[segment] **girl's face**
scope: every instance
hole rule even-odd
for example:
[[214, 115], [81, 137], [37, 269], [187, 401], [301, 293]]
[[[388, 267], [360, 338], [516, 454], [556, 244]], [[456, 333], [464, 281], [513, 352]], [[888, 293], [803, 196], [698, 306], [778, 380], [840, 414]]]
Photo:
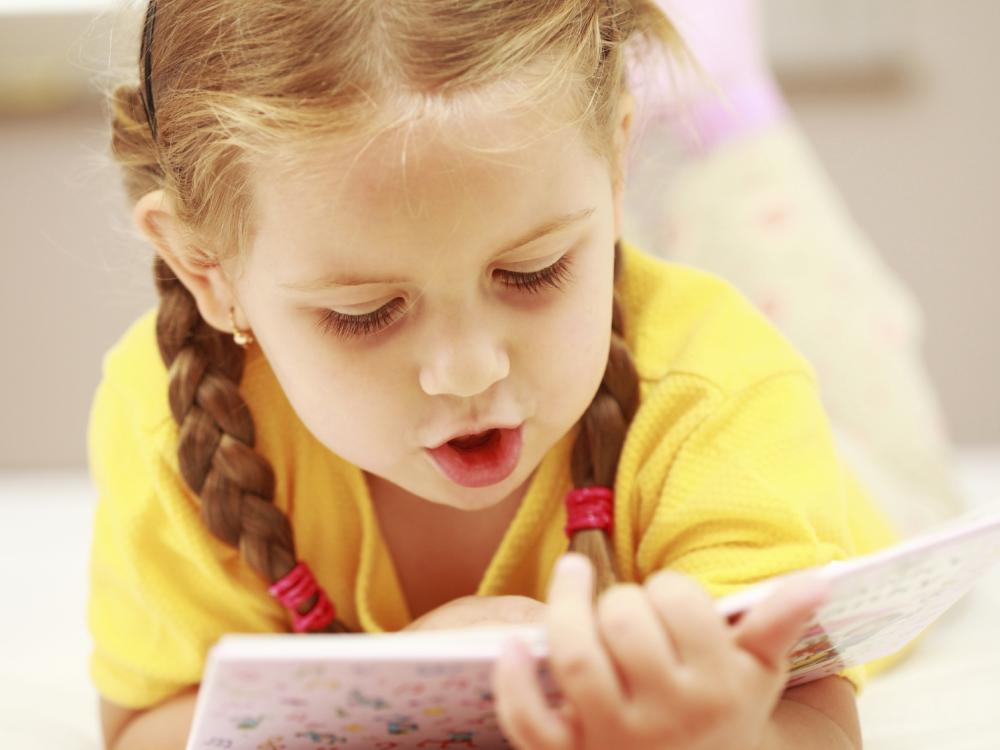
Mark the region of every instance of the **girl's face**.
[[[234, 286], [240, 308], [296, 412], [312, 433], [334, 453], [400, 489], [434, 503], [469, 510], [491, 507], [523, 489], [546, 452], [573, 427], [590, 403], [604, 374], [610, 343], [613, 283], [613, 247], [620, 230], [620, 193], [605, 162], [588, 150], [577, 128], [554, 129], [542, 112], [472, 114], [459, 129], [422, 122], [404, 133], [384, 134], [360, 149], [339, 147], [314, 155], [308, 175], [263, 168], [255, 174], [259, 233]], [[451, 437], [495, 425], [523, 425], [520, 457], [511, 475], [489, 486], [466, 487], [448, 478], [426, 451]], [[619, 135], [627, 140], [631, 99], [625, 98]]]

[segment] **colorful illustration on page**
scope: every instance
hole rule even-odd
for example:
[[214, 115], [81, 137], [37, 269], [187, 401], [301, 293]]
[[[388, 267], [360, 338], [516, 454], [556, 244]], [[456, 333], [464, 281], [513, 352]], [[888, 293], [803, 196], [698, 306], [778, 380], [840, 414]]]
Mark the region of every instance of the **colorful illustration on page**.
[[[404, 661], [373, 663], [260, 663], [218, 664], [209, 708], [188, 747], [195, 748], [226, 748], [233, 750], [403, 750], [407, 748], [468, 748], [489, 749], [510, 747], [498, 728], [490, 686], [491, 664], [485, 661], [435, 663]], [[557, 691], [543, 666], [539, 672], [551, 703], [558, 703]]]

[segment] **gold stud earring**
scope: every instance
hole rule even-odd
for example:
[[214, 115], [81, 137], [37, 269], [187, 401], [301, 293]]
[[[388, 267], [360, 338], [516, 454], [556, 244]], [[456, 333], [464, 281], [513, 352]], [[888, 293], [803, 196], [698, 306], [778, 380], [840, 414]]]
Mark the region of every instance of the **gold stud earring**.
[[244, 348], [255, 341], [249, 329], [241, 329], [237, 327], [235, 320], [235, 314], [234, 309], [232, 306], [229, 311], [229, 318], [232, 329], [233, 341], [239, 346]]

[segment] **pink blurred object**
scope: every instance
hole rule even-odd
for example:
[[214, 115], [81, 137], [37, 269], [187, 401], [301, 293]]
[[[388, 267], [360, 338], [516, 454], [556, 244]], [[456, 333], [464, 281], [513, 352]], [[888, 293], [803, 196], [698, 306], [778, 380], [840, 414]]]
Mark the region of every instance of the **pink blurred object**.
[[785, 118], [788, 111], [770, 70], [762, 42], [759, 0], [657, 0], [659, 5], [672, 20], [707, 79], [691, 67], [654, 60], [633, 65], [630, 72], [636, 96], [641, 99], [646, 118], [669, 121], [685, 146], [692, 151], [708, 151], [725, 142]]

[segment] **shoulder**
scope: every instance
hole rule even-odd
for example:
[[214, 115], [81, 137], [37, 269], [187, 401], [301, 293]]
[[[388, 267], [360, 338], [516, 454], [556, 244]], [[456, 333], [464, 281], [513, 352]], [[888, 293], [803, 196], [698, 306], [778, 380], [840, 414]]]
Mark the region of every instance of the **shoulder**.
[[[615, 495], [629, 500], [616, 520], [622, 574], [640, 578], [667, 564], [682, 567], [722, 594], [722, 587], [843, 556], [849, 547], [842, 523], [842, 479], [813, 368], [749, 301], [724, 280], [704, 272], [652, 258], [633, 250], [628, 253], [622, 287], [626, 335], [640, 378], [640, 406], [631, 423], [618, 466]], [[755, 557], [731, 555], [737, 548], [759, 550]]]
[[815, 372], [803, 355], [731, 284], [713, 274], [654, 258], [626, 244], [621, 288], [625, 334], [639, 376], [640, 406], [630, 426], [628, 440], [622, 455], [622, 468], [634, 460], [659, 466], [661, 478], [682, 448], [689, 456], [697, 444], [705, 451], [716, 452], [730, 432], [741, 436], [740, 450], [747, 451], [764, 439], [779, 440], [781, 432], [803, 434], [827, 430]]
[[797, 372], [814, 378], [811, 365], [770, 322], [729, 282], [710, 273], [654, 257], [627, 243], [623, 243], [623, 271], [620, 287], [625, 323], [625, 334], [641, 381], [650, 386], [673, 375], [703, 382], [707, 388], [728, 396], [778, 373]]
[[147, 311], [135, 320], [103, 357], [102, 375], [95, 407], [99, 405], [104, 394], [121, 404], [133, 428], [146, 432], [153, 431], [172, 422], [168, 399], [168, 372], [160, 356], [156, 336], [156, 322], [157, 308]]
[[151, 534], [164, 533], [173, 512], [189, 514], [196, 511], [196, 506], [181, 478], [177, 466], [177, 427], [170, 412], [168, 400], [168, 374], [158, 352], [155, 329], [157, 313], [154, 309], [145, 313], [132, 324], [104, 356], [101, 379], [92, 400], [87, 429], [88, 462], [91, 478], [98, 492], [99, 504], [95, 527], [95, 541], [110, 539], [113, 545], [122, 546], [116, 534], [130, 528], [128, 535], [138, 538]]

